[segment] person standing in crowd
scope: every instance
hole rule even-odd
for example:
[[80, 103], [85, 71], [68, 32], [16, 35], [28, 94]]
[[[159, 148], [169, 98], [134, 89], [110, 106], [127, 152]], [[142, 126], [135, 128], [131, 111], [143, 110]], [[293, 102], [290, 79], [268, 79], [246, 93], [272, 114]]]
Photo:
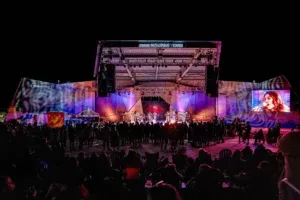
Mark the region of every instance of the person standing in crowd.
[[243, 142], [246, 142], [247, 145], [249, 145], [249, 141], [251, 132], [251, 126], [249, 122], [247, 121], [245, 125], [244, 135]]

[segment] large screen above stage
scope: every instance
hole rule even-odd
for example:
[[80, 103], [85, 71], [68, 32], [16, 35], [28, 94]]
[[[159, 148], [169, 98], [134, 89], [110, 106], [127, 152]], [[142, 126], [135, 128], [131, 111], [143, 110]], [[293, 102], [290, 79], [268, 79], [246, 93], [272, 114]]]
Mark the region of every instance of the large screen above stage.
[[257, 112], [290, 112], [290, 90], [253, 90], [252, 93], [252, 111]]

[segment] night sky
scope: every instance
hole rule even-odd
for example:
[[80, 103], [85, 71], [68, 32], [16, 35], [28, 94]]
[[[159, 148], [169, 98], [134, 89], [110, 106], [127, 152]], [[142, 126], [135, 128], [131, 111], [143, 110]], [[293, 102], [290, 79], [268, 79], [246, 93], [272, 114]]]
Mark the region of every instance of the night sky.
[[[295, 51], [294, 49], [300, 41], [291, 39], [295, 32], [289, 32], [287, 28], [286, 35], [282, 36], [278, 31], [278, 27], [265, 30], [248, 27], [241, 29], [240, 27], [222, 31], [218, 28], [207, 31], [199, 30], [180, 31], [181, 35], [173, 29], [162, 31], [152, 31], [150, 35], [146, 35], [147, 31], [138, 32], [131, 29], [130, 33], [117, 28], [116, 30], [89, 28], [71, 25], [65, 26], [61, 24], [58, 26], [54, 24], [50, 25], [44, 25], [41, 27], [33, 25], [22, 27], [16, 26], [6, 33], [5, 37], [1, 37], [1, 48], [2, 52], [0, 85], [1, 89], [0, 108], [7, 108], [12, 99], [21, 77], [27, 77], [38, 80], [54, 82], [58, 80], [62, 82], [69, 81], [81, 81], [93, 79], [93, 70], [95, 59], [97, 41], [105, 38], [109, 39], [154, 40], [221, 40], [223, 44], [221, 55], [220, 72], [220, 80], [227, 80], [250, 81], [256, 80], [257, 82], [265, 80], [284, 74], [290, 81], [295, 90], [300, 89], [294, 70], [298, 70], [299, 66], [299, 50]], [[114, 34], [114, 38], [109, 34]]]

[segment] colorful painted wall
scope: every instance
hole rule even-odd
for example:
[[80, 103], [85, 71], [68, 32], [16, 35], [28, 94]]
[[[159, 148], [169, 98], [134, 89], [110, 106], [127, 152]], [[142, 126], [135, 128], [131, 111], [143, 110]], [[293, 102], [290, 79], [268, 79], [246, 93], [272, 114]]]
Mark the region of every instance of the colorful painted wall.
[[54, 111], [64, 112], [68, 114], [77, 114], [87, 108], [95, 109], [95, 85], [94, 81], [77, 82], [73, 83], [57, 84], [46, 82], [25, 78], [23, 78], [20, 82], [19, 86], [13, 99], [10, 107], [8, 111], [8, 118], [14, 118], [18, 117], [22, 113], [32, 113], [39, 114]]

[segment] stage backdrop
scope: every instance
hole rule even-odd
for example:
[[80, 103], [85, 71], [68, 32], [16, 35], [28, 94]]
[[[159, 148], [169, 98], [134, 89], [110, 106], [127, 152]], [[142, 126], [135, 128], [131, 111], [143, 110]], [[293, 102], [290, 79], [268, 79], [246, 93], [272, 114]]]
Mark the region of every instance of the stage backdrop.
[[[106, 119], [114, 121], [119, 119], [120, 114], [123, 113], [125, 114], [127, 119], [131, 119], [130, 118], [129, 112], [133, 111], [134, 106], [135, 106], [140, 98], [141, 97], [139, 92], [133, 92], [127, 91], [129, 92], [120, 92], [111, 94], [107, 97], [96, 97], [96, 112], [99, 113], [100, 117], [106, 117]], [[142, 111], [141, 107], [140, 110], [135, 110], [138, 112], [142, 112]]]
[[19, 86], [13, 99], [9, 109], [9, 115], [8, 119], [19, 117], [21, 113], [32, 113], [39, 114], [51, 112], [64, 112], [68, 114], [77, 114], [85, 109], [89, 108], [93, 110], [95, 109], [95, 82], [93, 81], [77, 82], [73, 83], [57, 84], [40, 81], [26, 78], [23, 78], [20, 82]]
[[170, 105], [170, 111], [174, 110], [179, 112], [183, 112], [188, 111], [191, 115], [192, 119], [198, 120], [202, 120], [206, 121], [212, 119], [216, 114], [216, 98], [213, 98], [206, 96], [205, 92], [198, 91], [192, 92], [182, 92], [177, 90], [173, 90], [175, 91], [164, 93], [155, 93], [151, 94], [143, 95], [143, 91], [120, 92], [112, 94], [108, 97], [96, 97], [96, 112], [110, 120], [117, 120], [120, 113], [125, 113], [127, 119], [131, 119], [130, 118], [129, 112], [136, 111], [142, 113], [146, 111], [141, 109], [140, 103], [138, 101], [144, 96], [150, 97], [151, 96], [159, 96], [166, 101], [164, 102]]
[[150, 112], [150, 113], [154, 113], [158, 114], [157, 116], [157, 120], [161, 120], [165, 121], [166, 118], [165, 115], [168, 110], [169, 112], [170, 106], [165, 100], [160, 97], [144, 97], [140, 98], [142, 99], [143, 113], [146, 114]]
[[192, 119], [196, 120], [207, 121], [212, 119], [216, 114], [216, 98], [208, 97], [205, 92], [199, 91], [192, 92], [188, 92], [174, 91], [172, 94], [171, 106], [170, 111], [174, 110], [179, 112], [183, 112], [188, 111], [191, 115]]
[[[260, 83], [250, 82], [219, 81], [219, 96], [217, 100], [217, 115], [220, 117], [225, 117], [229, 121], [233, 120], [236, 117], [249, 121], [253, 126], [258, 127], [271, 127], [279, 122], [283, 124], [283, 127], [289, 127], [294, 126], [295, 123], [298, 123], [299, 117], [295, 112], [258, 112], [252, 111], [252, 91], [263, 90], [290, 90], [290, 86], [287, 80], [284, 76], [280, 76]], [[284, 101], [288, 102], [290, 98], [284, 97]], [[287, 94], [287, 91], [284, 92]]]

